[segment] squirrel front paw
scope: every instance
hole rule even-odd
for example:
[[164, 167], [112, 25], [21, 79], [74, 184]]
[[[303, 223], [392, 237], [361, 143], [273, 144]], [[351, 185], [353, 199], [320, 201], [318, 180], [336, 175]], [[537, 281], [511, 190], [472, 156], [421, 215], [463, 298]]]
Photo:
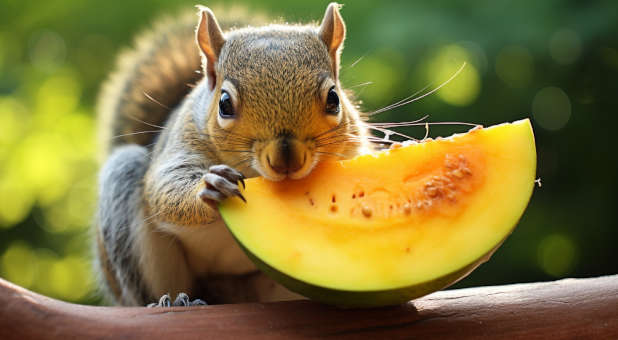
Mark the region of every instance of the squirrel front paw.
[[238, 185], [240, 182], [245, 188], [244, 175], [232, 167], [223, 164], [211, 166], [206, 174], [202, 176], [202, 180], [205, 184], [205, 187], [198, 194], [199, 198], [206, 203], [213, 204], [232, 196], [237, 196], [245, 202], [247, 202], [240, 192]]

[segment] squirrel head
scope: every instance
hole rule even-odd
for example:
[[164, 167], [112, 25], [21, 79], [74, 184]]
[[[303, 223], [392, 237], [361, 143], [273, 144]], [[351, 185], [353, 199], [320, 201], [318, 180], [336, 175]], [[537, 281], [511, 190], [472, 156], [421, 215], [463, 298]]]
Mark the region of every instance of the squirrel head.
[[203, 99], [209, 101], [198, 115], [205, 115], [204, 133], [214, 145], [219, 160], [236, 168], [249, 176], [259, 174], [270, 180], [295, 179], [307, 176], [319, 161], [328, 158], [347, 158], [358, 154], [363, 127], [359, 115], [341, 87], [338, 77], [339, 59], [345, 35], [345, 25], [339, 13], [339, 4], [330, 3], [320, 26], [278, 25], [234, 30], [224, 36], [214, 15], [209, 9], [201, 7], [199, 23], [196, 32], [196, 39], [202, 53], [205, 76], [202, 84], [208, 93]]

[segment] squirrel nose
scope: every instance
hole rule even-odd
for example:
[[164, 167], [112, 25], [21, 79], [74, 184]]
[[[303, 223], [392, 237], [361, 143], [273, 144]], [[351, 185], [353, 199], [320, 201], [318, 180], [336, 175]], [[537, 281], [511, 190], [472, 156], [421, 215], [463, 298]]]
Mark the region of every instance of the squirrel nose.
[[305, 150], [295, 145], [296, 143], [286, 138], [282, 138], [279, 143], [278, 147], [273, 150], [274, 152], [270, 153], [267, 157], [269, 165], [276, 173], [283, 174], [294, 173], [303, 167], [306, 157]]

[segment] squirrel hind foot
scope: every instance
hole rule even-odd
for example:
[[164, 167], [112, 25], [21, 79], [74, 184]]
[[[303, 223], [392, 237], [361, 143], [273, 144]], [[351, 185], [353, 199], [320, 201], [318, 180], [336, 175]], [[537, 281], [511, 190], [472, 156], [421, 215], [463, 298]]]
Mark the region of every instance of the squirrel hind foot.
[[198, 299], [191, 301], [189, 297], [186, 293], [181, 292], [177, 295], [176, 299], [172, 302], [169, 294], [165, 294], [161, 297], [157, 303], [152, 303], [147, 305], [148, 308], [159, 307], [182, 307], [203, 306], [208, 304], [204, 300]]

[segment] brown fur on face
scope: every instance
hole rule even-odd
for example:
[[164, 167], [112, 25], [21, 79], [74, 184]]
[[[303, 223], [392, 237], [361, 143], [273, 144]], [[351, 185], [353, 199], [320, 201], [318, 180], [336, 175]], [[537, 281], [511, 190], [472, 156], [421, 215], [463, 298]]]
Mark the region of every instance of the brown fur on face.
[[[272, 170], [280, 154], [282, 139], [288, 139], [290, 158], [301, 163], [300, 169], [290, 166], [289, 177], [298, 178], [307, 175], [319, 160], [328, 157], [346, 157], [357, 154], [359, 143], [348, 135], [364, 134], [358, 114], [341, 89], [335, 74], [329, 52], [314, 26], [286, 26], [272, 25], [258, 29], [253, 28], [234, 31], [229, 34], [221, 51], [217, 68], [218, 79], [214, 97], [219, 99], [223, 89], [231, 95], [236, 117], [229, 127], [222, 127], [217, 116], [219, 112], [213, 112], [208, 122], [208, 129], [214, 143], [221, 145], [219, 157], [223, 162], [233, 165], [238, 162], [239, 155], [244, 151], [252, 156], [243, 165], [268, 178], [276, 180], [283, 179], [286, 175]], [[336, 87], [341, 103], [340, 117], [329, 116], [325, 111], [326, 94], [332, 85]]]

